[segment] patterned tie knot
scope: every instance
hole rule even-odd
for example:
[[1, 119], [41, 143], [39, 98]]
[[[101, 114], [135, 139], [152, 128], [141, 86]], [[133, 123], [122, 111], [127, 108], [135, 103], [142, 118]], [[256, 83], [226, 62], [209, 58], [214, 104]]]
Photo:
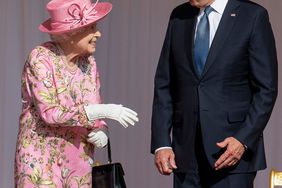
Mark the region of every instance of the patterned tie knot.
[[211, 6], [207, 6], [204, 11], [207, 16], [214, 10]]

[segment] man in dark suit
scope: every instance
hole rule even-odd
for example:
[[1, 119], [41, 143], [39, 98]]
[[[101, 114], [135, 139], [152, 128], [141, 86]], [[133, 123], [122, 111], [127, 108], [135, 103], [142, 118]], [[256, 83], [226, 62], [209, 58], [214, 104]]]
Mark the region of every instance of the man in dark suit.
[[267, 11], [259, 5], [247, 0], [191, 0], [174, 9], [171, 15], [166, 35], [155, 76], [155, 85], [152, 120], [152, 129], [151, 152], [155, 154], [155, 163], [160, 173], [166, 175], [174, 172], [174, 188], [252, 188], [254, 179], [257, 171], [266, 168], [266, 164], [263, 140], [263, 131], [270, 117], [277, 95], [277, 58], [274, 38]]

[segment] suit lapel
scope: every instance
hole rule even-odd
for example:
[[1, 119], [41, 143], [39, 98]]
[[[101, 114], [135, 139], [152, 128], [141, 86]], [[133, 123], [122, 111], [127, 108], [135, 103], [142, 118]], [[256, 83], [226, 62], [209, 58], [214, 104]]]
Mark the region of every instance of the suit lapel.
[[205, 66], [202, 74], [202, 78], [203, 78], [211, 66], [215, 61], [216, 56], [220, 53], [221, 49], [224, 45], [224, 43], [228, 37], [233, 27], [236, 20], [237, 13], [235, 9], [241, 4], [236, 0], [229, 0], [227, 4], [223, 14], [217, 30], [211, 46], [209, 52]]
[[191, 6], [191, 19], [188, 19], [187, 22], [185, 29], [185, 34], [184, 38], [185, 42], [185, 49], [187, 56], [188, 59], [191, 64], [190, 65], [191, 68], [196, 77], [198, 78], [198, 77], [194, 61], [194, 51], [193, 53], [194, 45], [194, 39], [195, 31], [197, 20], [197, 16], [199, 12], [199, 9]]

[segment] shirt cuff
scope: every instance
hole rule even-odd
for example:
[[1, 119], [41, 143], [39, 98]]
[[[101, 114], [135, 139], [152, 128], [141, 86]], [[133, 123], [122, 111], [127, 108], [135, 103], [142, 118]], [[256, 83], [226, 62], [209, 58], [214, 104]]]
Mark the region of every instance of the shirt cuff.
[[248, 148], [248, 146], [247, 145], [243, 145], [245, 149], [245, 152]]
[[157, 148], [154, 152], [155, 155], [156, 153], [157, 152], [163, 149], [171, 149], [172, 151], [172, 147], [165, 146], [167, 147], [163, 147]]

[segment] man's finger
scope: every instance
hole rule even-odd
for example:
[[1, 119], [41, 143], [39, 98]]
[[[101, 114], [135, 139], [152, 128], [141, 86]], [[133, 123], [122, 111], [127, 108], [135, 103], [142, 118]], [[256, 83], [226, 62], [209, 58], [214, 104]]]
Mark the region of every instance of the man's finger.
[[156, 166], [160, 174], [163, 174], [163, 171], [161, 163], [156, 163]]
[[228, 164], [234, 160], [233, 156], [229, 155], [231, 156], [228, 157], [220, 164], [215, 168], [217, 170], [228, 167]]
[[237, 165], [238, 160], [237, 159], [233, 159], [228, 165], [230, 167], [235, 165], [236, 163]]
[[226, 150], [219, 158], [215, 163], [215, 168], [218, 168], [229, 156], [228, 152]]
[[172, 169], [176, 169], [177, 168], [175, 160], [175, 158], [173, 155], [171, 158], [170, 156], [169, 164]]
[[164, 162], [162, 162], [162, 169], [163, 173], [161, 174], [168, 175], [172, 173], [172, 167], [168, 161]]
[[228, 145], [230, 141], [229, 138], [227, 138], [221, 142], [216, 143], [217, 146], [221, 148], [224, 148], [228, 146], [226, 145]]

